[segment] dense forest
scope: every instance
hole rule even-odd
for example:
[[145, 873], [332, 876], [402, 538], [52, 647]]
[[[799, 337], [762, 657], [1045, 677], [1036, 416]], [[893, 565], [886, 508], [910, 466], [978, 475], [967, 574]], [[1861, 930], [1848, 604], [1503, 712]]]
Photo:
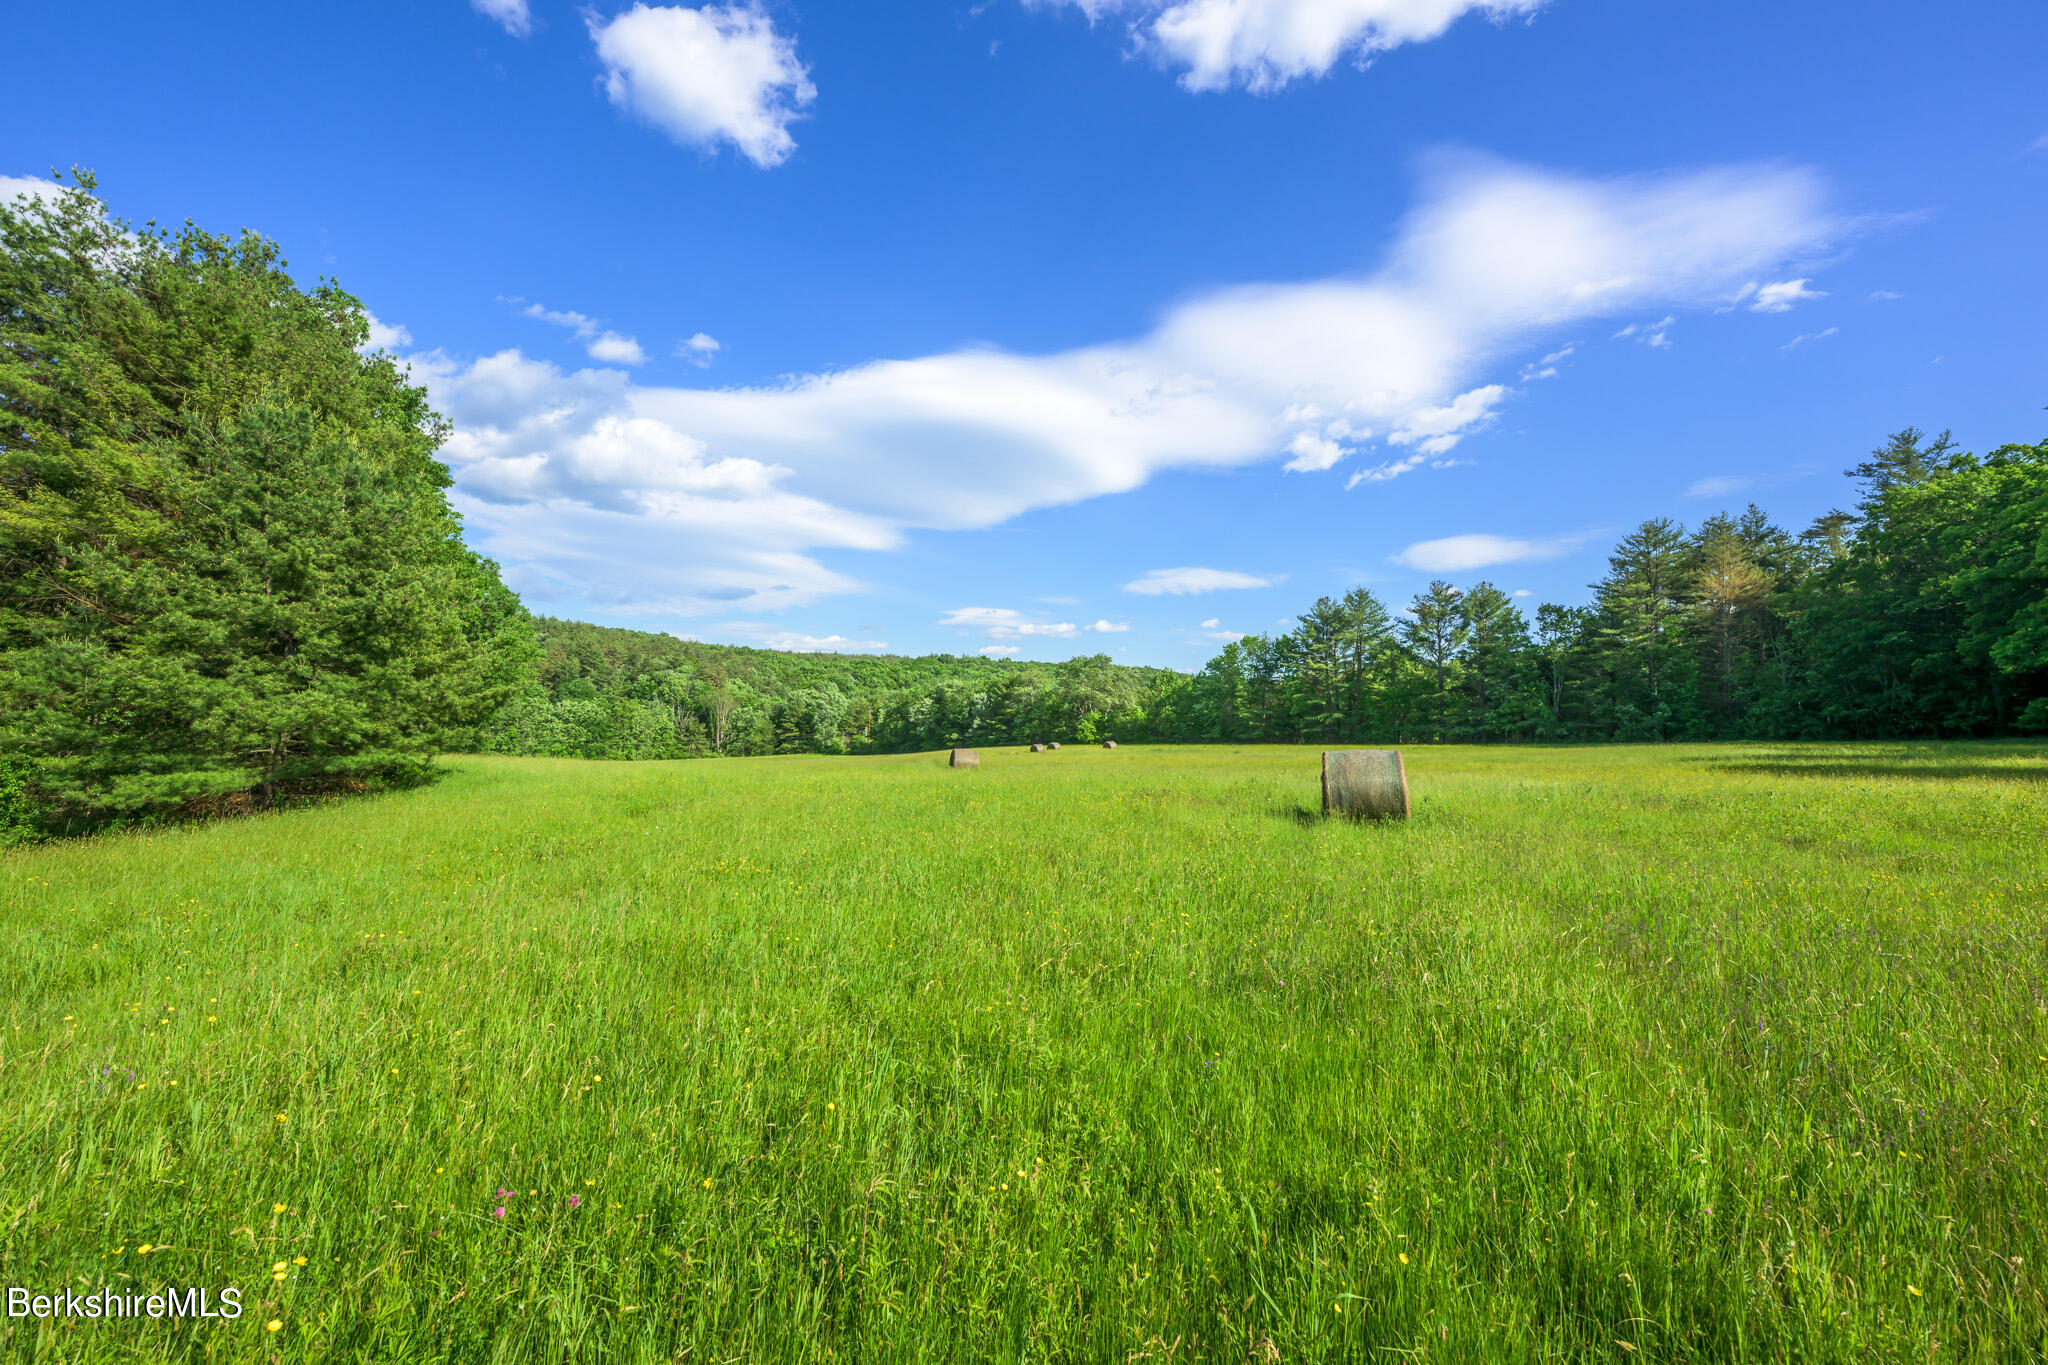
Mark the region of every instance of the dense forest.
[[534, 677], [490, 726], [488, 747], [503, 752], [615, 758], [908, 751], [966, 742], [1015, 743], [1050, 735], [1085, 741], [1145, 731], [1148, 700], [1166, 692], [1180, 676], [1167, 670], [1116, 666], [1103, 654], [1052, 664], [947, 656], [906, 657], [784, 652], [690, 642], [671, 636], [542, 618], [536, 622], [542, 652]]
[[60, 197], [0, 206], [0, 842], [423, 780], [450, 749], [618, 758], [900, 751], [1053, 739], [1369, 743], [1987, 736], [2048, 731], [2048, 445], [2009, 445], [1980, 457], [1908, 428], [1855, 467], [1856, 505], [1791, 534], [1754, 507], [1688, 528], [1649, 520], [1616, 545], [1587, 605], [1522, 607], [1495, 584], [1435, 582], [1397, 610], [1362, 588], [1312, 603], [1285, 634], [1237, 639], [1196, 675], [1115, 665], [1103, 654], [1055, 663], [777, 653], [529, 616], [489, 562], [465, 547], [437, 452], [447, 426], [388, 356], [368, 349], [365, 310], [330, 281], [302, 290], [267, 239], [136, 228], [111, 218], [86, 179]]

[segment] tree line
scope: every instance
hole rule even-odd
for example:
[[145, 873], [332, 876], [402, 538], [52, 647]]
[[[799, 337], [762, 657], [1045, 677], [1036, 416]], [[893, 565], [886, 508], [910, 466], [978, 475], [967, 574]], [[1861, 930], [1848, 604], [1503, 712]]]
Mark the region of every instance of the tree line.
[[1690, 531], [1668, 519], [1647, 520], [1615, 546], [1586, 606], [1538, 605], [1531, 620], [1496, 584], [1433, 582], [1396, 615], [1364, 588], [1317, 601], [1287, 634], [1240, 639], [1158, 702], [1154, 729], [1159, 738], [1264, 741], [1640, 741], [1733, 738], [1896, 738], [1997, 736], [2048, 731], [2048, 444], [2008, 445], [1980, 458], [1909, 427], [1848, 472], [1861, 488], [1854, 512], [1833, 511], [1791, 535], [1753, 504], [1738, 516], [1714, 515]]

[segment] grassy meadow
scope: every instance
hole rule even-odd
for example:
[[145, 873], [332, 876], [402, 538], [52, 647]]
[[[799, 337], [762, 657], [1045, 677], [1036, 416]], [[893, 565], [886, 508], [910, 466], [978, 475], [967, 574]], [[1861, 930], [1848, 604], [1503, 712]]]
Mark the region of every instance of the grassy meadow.
[[1679, 1361], [2040, 1360], [2048, 1346], [2048, 750], [2038, 744], [1409, 749], [1415, 818], [1385, 827], [1319, 820], [1315, 748], [984, 749], [979, 771], [950, 771], [940, 755], [622, 764], [467, 757], [436, 787], [255, 818], [0, 853], [0, 1281], [41, 1291], [239, 1285], [248, 1311], [235, 1323], [0, 1321], [8, 1356], [25, 1360], [784, 1361]]

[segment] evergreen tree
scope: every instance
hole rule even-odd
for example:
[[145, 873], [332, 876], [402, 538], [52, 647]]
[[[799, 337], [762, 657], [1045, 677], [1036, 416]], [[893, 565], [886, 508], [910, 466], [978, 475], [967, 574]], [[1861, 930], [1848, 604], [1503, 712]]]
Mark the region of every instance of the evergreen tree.
[[361, 306], [332, 284], [299, 290], [273, 244], [248, 235], [233, 241], [188, 226], [177, 233], [133, 232], [108, 216], [86, 180], [54, 202], [24, 199], [0, 208], [0, 687], [0, 750], [27, 764], [29, 789], [47, 826], [71, 827], [222, 802], [418, 778], [441, 747], [468, 743], [515, 690], [531, 646], [525, 614], [488, 564], [463, 548], [435, 450], [446, 428], [385, 356], [361, 354], [368, 328]]

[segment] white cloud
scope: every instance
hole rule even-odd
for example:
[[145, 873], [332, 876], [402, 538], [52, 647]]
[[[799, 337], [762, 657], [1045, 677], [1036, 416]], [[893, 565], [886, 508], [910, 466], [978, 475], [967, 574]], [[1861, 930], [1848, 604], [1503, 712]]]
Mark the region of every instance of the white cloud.
[[1895, 301], [1905, 297], [1900, 293], [1884, 290], [1872, 291], [1868, 298], [1872, 301]]
[[752, 622], [732, 622], [712, 628], [710, 632], [736, 636], [757, 647], [784, 652], [886, 652], [888, 647], [884, 641], [844, 637], [835, 633], [822, 637], [794, 631], [771, 629]]
[[1821, 340], [1836, 335], [1839, 329], [1835, 327], [1830, 327], [1817, 332], [1799, 335], [1781, 346], [1781, 350], [1789, 351], [1806, 343]]
[[1756, 288], [1753, 299], [1748, 304], [1751, 311], [1762, 313], [1780, 313], [1788, 311], [1798, 304], [1827, 296], [1825, 292], [1807, 288], [1811, 281], [1803, 278], [1764, 284]]
[[568, 329], [586, 343], [586, 352], [592, 358], [606, 363], [636, 365], [644, 363], [647, 358], [637, 339], [606, 329], [596, 320], [578, 312], [549, 310], [539, 303], [532, 303], [522, 310], [524, 316]]
[[368, 350], [391, 350], [412, 344], [413, 339], [408, 329], [401, 325], [384, 323], [374, 314], [366, 311], [368, 326], [368, 335], [365, 345]]
[[[646, 610], [723, 610], [694, 587], [746, 593], [753, 610], [859, 586], [808, 556], [819, 550], [894, 548], [908, 531], [986, 528], [1025, 512], [1134, 489], [1170, 468], [1224, 468], [1280, 459], [1303, 431], [1347, 447], [1377, 426], [1400, 455], [1357, 476], [1371, 482], [1447, 461], [1447, 444], [1488, 421], [1510, 395], [1486, 376], [1566, 326], [1661, 305], [1709, 308], [1785, 259], [1809, 253], [1832, 230], [1813, 179], [1781, 168], [1723, 170], [1615, 181], [1578, 180], [1489, 162], [1440, 165], [1424, 203], [1401, 225], [1385, 262], [1367, 276], [1223, 289], [1176, 306], [1141, 336], [1042, 356], [976, 349], [869, 363], [761, 387], [714, 389], [640, 384], [615, 367], [566, 371], [511, 349], [463, 363], [438, 354], [414, 357], [416, 374], [457, 428], [445, 451], [479, 543], [521, 580], [558, 592], [586, 589]], [[1147, 575], [1131, 588], [1148, 594], [1191, 590], [1187, 579]], [[540, 309], [536, 316], [601, 336], [596, 320]]]
[[1219, 590], [1264, 588], [1281, 581], [1279, 577], [1261, 577], [1238, 572], [1195, 567], [1150, 570], [1137, 579], [1123, 585], [1123, 591], [1146, 596], [1195, 594]]
[[1078, 599], [1067, 596], [1044, 596], [1033, 599], [1044, 604], [1075, 606], [1080, 604]]
[[594, 359], [606, 363], [636, 365], [645, 363], [646, 355], [636, 339], [607, 331], [591, 341], [587, 347], [587, 353]]
[[1083, 629], [1100, 633], [1118, 633], [1127, 632], [1132, 628], [1128, 622], [1112, 622], [1105, 619], [1100, 619]]
[[613, 104], [656, 125], [679, 143], [711, 149], [728, 142], [758, 167], [774, 167], [788, 159], [796, 145], [787, 128], [815, 98], [816, 91], [790, 37], [777, 33], [769, 15], [752, 4], [693, 8], [641, 4], [603, 23], [593, 16], [587, 21], [598, 55], [606, 66], [605, 90]]
[[1295, 458], [1287, 462], [1284, 468], [1291, 471], [1306, 472], [1326, 470], [1342, 459], [1347, 452], [1344, 446], [1329, 438], [1309, 431], [1297, 432], [1285, 448], [1294, 454]]
[[[1261, 93], [1276, 91], [1296, 79], [1322, 76], [1347, 56], [1360, 65], [1401, 45], [1434, 40], [1466, 13], [1477, 12], [1499, 20], [1535, 12], [1544, 0], [1066, 0], [1095, 19], [1112, 12], [1136, 11], [1130, 30], [1136, 47], [1161, 63], [1181, 70], [1180, 84], [1192, 91], [1213, 91], [1237, 86]], [[1057, 4], [1062, 0], [1034, 0], [1039, 4]]]
[[1668, 333], [1676, 321], [1675, 316], [1668, 315], [1655, 323], [1634, 323], [1624, 327], [1615, 333], [1611, 339], [1617, 340], [1633, 338], [1653, 348], [1667, 348], [1670, 344]]
[[1392, 556], [1394, 562], [1425, 572], [1438, 573], [1463, 572], [1496, 564], [1555, 558], [1574, 550], [1584, 542], [1585, 536], [1569, 536], [1540, 541], [1516, 539], [1487, 534], [1467, 534], [1414, 543]]
[[1212, 630], [1220, 627], [1220, 618], [1209, 618], [1200, 623], [1202, 629], [1207, 630]]
[[1571, 344], [1551, 352], [1524, 366], [1519, 375], [1519, 381], [1525, 383], [1540, 379], [1556, 377], [1560, 372], [1560, 365], [1575, 353], [1577, 344]]
[[1490, 420], [1497, 405], [1505, 398], [1507, 391], [1503, 385], [1492, 384], [1457, 395], [1449, 404], [1415, 410], [1387, 438], [1395, 445], [1416, 444], [1421, 452], [1431, 455], [1446, 453], [1471, 429]]
[[955, 609], [938, 622], [942, 625], [984, 630], [990, 639], [1007, 640], [1029, 637], [1043, 637], [1069, 639], [1076, 637], [1081, 628], [1072, 623], [1034, 621], [1011, 608], [964, 607]]
[[1002, 657], [1015, 655], [1020, 652], [1020, 647], [1012, 645], [1002, 645], [992, 644], [980, 648], [977, 653], [983, 656], [992, 657]]
[[2031, 153], [2048, 151], [2048, 133], [2044, 133], [2030, 144], [2027, 150]]
[[472, 8], [477, 12], [497, 22], [512, 36], [524, 38], [530, 34], [532, 23], [527, 0], [471, 0]]
[[678, 343], [675, 353], [679, 358], [688, 360], [700, 367], [708, 367], [723, 348], [718, 340], [701, 331]]
[[1709, 476], [1698, 479], [1687, 487], [1686, 496], [1696, 498], [1720, 498], [1747, 491], [1755, 491], [1776, 487], [1791, 481], [1812, 476], [1822, 471], [1822, 465], [1810, 462], [1802, 462], [1777, 471], [1738, 475]]
[[1514, 590], [1511, 595], [1516, 598], [1526, 598], [1533, 595], [1531, 591], [1525, 588]]
[[1235, 642], [1244, 639], [1244, 633], [1225, 630], [1203, 632], [1208, 638], [1223, 643]]

